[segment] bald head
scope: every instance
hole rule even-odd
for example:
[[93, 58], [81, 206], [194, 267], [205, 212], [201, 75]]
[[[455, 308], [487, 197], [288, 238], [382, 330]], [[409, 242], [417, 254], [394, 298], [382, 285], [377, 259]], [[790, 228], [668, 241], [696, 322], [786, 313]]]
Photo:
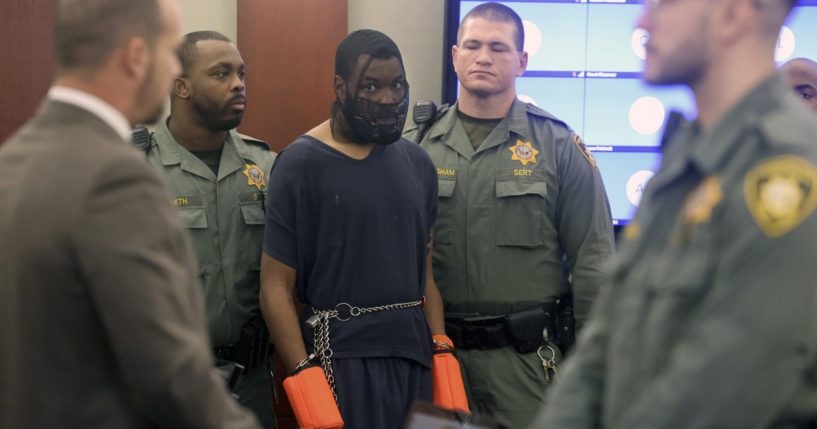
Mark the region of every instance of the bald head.
[[817, 111], [817, 62], [811, 60], [806, 58], [796, 58], [785, 63], [781, 68], [788, 80], [790, 85], [797, 95], [805, 100], [811, 107]]

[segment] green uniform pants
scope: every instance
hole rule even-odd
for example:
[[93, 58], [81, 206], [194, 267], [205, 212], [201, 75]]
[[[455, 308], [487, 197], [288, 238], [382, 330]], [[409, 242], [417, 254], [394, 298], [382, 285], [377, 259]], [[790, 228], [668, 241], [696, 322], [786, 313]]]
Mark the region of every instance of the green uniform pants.
[[525, 354], [519, 354], [511, 346], [488, 350], [468, 350], [456, 349], [455, 354], [459, 361], [471, 411], [497, 420], [505, 424], [510, 428], [527, 428], [541, 407], [549, 384], [545, 377], [545, 373], [541, 360], [535, 351]]

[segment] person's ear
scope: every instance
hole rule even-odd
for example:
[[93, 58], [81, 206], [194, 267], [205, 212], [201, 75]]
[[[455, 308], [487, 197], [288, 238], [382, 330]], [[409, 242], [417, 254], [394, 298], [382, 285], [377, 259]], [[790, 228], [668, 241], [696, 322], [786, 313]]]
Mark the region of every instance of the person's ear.
[[179, 76], [174, 79], [174, 84], [173, 89], [175, 96], [179, 98], [186, 99], [190, 97], [190, 93], [191, 91], [189, 79], [185, 77]]
[[457, 68], [457, 61], [458, 49], [459, 47], [455, 44], [451, 46], [451, 51], [452, 61], [455, 73], [458, 73]]
[[721, 0], [712, 6], [712, 11], [710, 14], [710, 27], [714, 32], [715, 38], [727, 42], [736, 40], [743, 36], [751, 27], [753, 16], [757, 12], [752, 0]]
[[150, 51], [146, 40], [140, 37], [134, 37], [129, 40], [123, 45], [122, 50], [121, 62], [122, 68], [127, 76], [131, 77], [140, 82], [146, 77], [149, 72], [150, 64]]
[[345, 80], [341, 77], [339, 75], [335, 75], [333, 87], [336, 95], [337, 99], [342, 101], [346, 100], [346, 96], [347, 86]]
[[519, 68], [516, 74], [516, 76], [522, 76], [526, 69], [528, 61], [528, 53], [525, 51], [518, 52], [518, 54]]

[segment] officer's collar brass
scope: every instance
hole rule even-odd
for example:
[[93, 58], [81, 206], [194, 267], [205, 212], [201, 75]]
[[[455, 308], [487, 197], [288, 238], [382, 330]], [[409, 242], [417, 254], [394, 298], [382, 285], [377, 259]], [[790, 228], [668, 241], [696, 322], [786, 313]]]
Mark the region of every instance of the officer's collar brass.
[[680, 229], [675, 235], [673, 241], [678, 245], [682, 245], [696, 240], [696, 233], [698, 225], [711, 221], [713, 209], [723, 200], [723, 195], [720, 176], [712, 175], [702, 180], [693, 190], [688, 193], [680, 215]]

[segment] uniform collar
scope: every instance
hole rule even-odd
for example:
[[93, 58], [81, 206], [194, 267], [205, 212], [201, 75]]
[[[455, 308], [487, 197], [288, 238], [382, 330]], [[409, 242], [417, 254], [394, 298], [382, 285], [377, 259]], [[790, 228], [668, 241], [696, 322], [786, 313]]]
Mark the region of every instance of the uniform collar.
[[[179, 164], [182, 169], [196, 175], [212, 180], [215, 176], [210, 168], [205, 165], [201, 160], [178, 143], [174, 138], [167, 127], [168, 117], [158, 125], [154, 131], [154, 139], [159, 147], [162, 165], [168, 166]], [[246, 163], [256, 163], [249, 155], [250, 151], [234, 130], [230, 130], [222, 150], [218, 176], [215, 180], [220, 180], [237, 170], [246, 168]]]
[[690, 161], [706, 176], [714, 173], [728, 157], [740, 150], [740, 146], [745, 143], [739, 136], [751, 129], [761, 130], [763, 123], [771, 112], [780, 109], [784, 101], [783, 96], [788, 93], [783, 78], [779, 74], [775, 73], [752, 90], [727, 113], [723, 117], [712, 129], [700, 136], [699, 141], [690, 149]]
[[739, 137], [751, 129], [759, 130], [768, 119], [769, 113], [779, 109], [788, 91], [781, 76], [776, 74], [764, 81], [751, 91], [728, 112], [708, 131], [701, 131], [697, 123], [686, 122], [679, 126], [677, 132], [669, 138], [668, 144], [663, 148], [663, 159], [660, 171], [650, 182], [649, 186], [657, 191], [672, 182], [690, 168], [694, 168], [703, 178], [716, 173], [731, 155], [741, 150], [745, 141]]
[[[495, 127], [477, 151], [474, 150], [457, 115], [458, 107], [458, 102], [454, 103], [447, 111], [440, 120], [435, 123], [428, 135], [429, 139], [443, 139], [444, 143], [468, 159], [476, 153], [501, 144], [507, 141], [511, 132], [526, 140], [529, 133], [527, 118], [527, 104], [515, 98], [507, 115]], [[452, 138], [452, 134], [457, 134], [456, 138]]]

